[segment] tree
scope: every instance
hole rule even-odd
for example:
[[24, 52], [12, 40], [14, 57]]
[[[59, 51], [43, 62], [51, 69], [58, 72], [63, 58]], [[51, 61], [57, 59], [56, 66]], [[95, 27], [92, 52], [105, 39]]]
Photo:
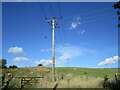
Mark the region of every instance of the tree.
[[[120, 1], [116, 3], [112, 6], [116, 9], [120, 9]], [[120, 15], [120, 12], [120, 11], [117, 11], [117, 15]], [[120, 16], [118, 17], [118, 21], [119, 23], [120, 21]], [[118, 25], [118, 27], [120, 27], [120, 22]]]
[[120, 1], [116, 3], [112, 6], [116, 9], [120, 9]]
[[38, 66], [43, 66], [43, 64], [38, 64]]
[[8, 67], [10, 68], [19, 68], [15, 65], [11, 65], [11, 66]]
[[2, 68], [7, 68], [6, 63], [7, 65], [7, 60], [5, 59], [0, 59], [0, 63], [2, 64]]

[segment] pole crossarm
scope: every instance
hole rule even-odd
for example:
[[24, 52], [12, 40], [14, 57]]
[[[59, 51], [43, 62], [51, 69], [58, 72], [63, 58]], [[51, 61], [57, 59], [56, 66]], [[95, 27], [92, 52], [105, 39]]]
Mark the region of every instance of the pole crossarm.
[[61, 20], [63, 19], [46, 19], [46, 21], [50, 21], [55, 20], [53, 21]]

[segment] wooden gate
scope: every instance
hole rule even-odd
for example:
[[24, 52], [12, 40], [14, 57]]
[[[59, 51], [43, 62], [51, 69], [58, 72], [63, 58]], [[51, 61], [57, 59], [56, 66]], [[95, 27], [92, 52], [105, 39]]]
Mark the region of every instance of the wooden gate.
[[38, 79], [36, 78], [44, 78], [42, 77], [13, 77], [16, 78], [20, 79], [20, 88], [23, 88], [26, 84], [30, 83], [28, 84], [33, 83], [38, 83]]

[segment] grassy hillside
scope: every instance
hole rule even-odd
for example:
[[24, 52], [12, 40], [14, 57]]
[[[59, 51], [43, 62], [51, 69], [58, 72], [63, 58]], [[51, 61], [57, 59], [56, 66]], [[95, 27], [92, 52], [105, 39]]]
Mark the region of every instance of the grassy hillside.
[[[72, 74], [76, 76], [83, 76], [98, 77], [105, 77], [103, 76], [107, 75], [111, 78], [114, 77], [115, 73], [116, 73], [118, 72], [118, 68], [93, 68], [95, 69], [91, 68], [83, 68], [69, 67], [56, 67], [55, 70], [56, 74], [66, 74], [64, 75], [68, 74]], [[27, 67], [23, 68], [9, 69], [3, 70], [3, 74], [6, 73], [10, 72], [16, 76], [37, 76], [45, 74], [50, 74], [51, 72], [51, 67], [42, 67], [38, 66], [36, 67]]]
[[[107, 75], [109, 76], [107, 77], [111, 79], [114, 78], [115, 73], [119, 72], [118, 71], [118, 68], [95, 68], [97, 69], [89, 68], [84, 68], [68, 67], [57, 67], [55, 68], [56, 76], [56, 82], [52, 83], [51, 80], [51, 67], [44, 67], [38, 66], [36, 67], [28, 67], [12, 69], [5, 69], [1, 70], [3, 71], [2, 73], [6, 75], [8, 74], [6, 73], [10, 73], [15, 77], [34, 77], [32, 76], [36, 77], [43, 76], [43, 74], [45, 78], [40, 80], [41, 83], [35, 84], [35, 86], [33, 85], [34, 88], [53, 88], [56, 83], [60, 84], [57, 86], [60, 88], [98, 88], [102, 87], [100, 85], [101, 81], [105, 80], [104, 79], [104, 76]], [[27, 86], [26, 87], [27, 89]], [[30, 89], [30, 86], [29, 87]]]
[[116, 68], [102, 68], [98, 69], [88, 68], [81, 68], [67, 67], [57, 67], [56, 70], [56, 72], [66, 74], [72, 74], [78, 76], [83, 76], [96, 77], [105, 77], [103, 76], [108, 75], [110, 77], [114, 77], [115, 73], [119, 72], [118, 71], [118, 69]]

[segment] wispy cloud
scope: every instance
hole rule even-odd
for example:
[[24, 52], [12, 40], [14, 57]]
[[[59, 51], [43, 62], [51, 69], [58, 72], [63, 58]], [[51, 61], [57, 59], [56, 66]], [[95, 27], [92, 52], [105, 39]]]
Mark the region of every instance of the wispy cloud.
[[43, 52], [47, 52], [51, 51], [51, 48], [47, 49], [42, 49], [39, 51]]
[[80, 17], [79, 16], [75, 16], [74, 18], [73, 16], [73, 21], [72, 22], [69, 29], [74, 29], [79, 25], [81, 24], [80, 19]]
[[74, 29], [80, 24], [82, 23], [78, 22], [72, 22], [71, 25], [72, 26], [68, 29]]
[[21, 55], [24, 55], [25, 53], [22, 48], [23, 47], [10, 47], [8, 50], [9, 54], [10, 53]]
[[47, 59], [49, 60], [43, 59], [42, 60], [36, 61], [35, 62], [36, 65], [41, 64], [43, 64], [43, 66], [47, 66], [52, 64], [52, 60]]
[[83, 30], [80, 30], [79, 29], [78, 34], [83, 34], [87, 31]]
[[72, 19], [79, 21], [80, 20], [80, 16], [76, 16]]
[[117, 62], [119, 59], [120, 61], [120, 57], [119, 56], [115, 56], [110, 58], [105, 59], [105, 61], [103, 61], [98, 64], [99, 66], [103, 66], [109, 64], [113, 64]]
[[[56, 45], [56, 47], [55, 51], [57, 55], [60, 55], [56, 57], [55, 62], [58, 66], [60, 64], [58, 63], [63, 63], [69, 60], [73, 60], [72, 59], [83, 55], [86, 54], [90, 53], [91, 55], [91, 53], [94, 54], [97, 52], [95, 50], [82, 47], [78, 46], [74, 46], [67, 43], [68, 44], [60, 45]], [[35, 61], [35, 64], [40, 64], [41, 63], [45, 66], [47, 66], [51, 64], [52, 62], [52, 60], [48, 59], [42, 59], [38, 61]], [[43, 50], [47, 50], [49, 49], [45, 49]]]
[[56, 52], [62, 55], [58, 57], [57, 60], [59, 61], [68, 60], [78, 56], [82, 55], [82, 52], [79, 47], [75, 46], [72, 46], [68, 44], [66, 45], [58, 45], [56, 49]]
[[25, 61], [29, 61], [30, 59], [23, 57], [17, 57], [13, 59], [13, 62], [18, 62]]
[[[57, 63], [57, 64], [62, 62], [63, 61], [69, 60], [82, 54], [82, 53], [78, 47], [69, 45], [70, 44], [67, 44], [63, 45], [57, 45], [57, 46], [55, 50], [56, 53], [61, 55], [57, 57], [56, 58], [55, 63]], [[37, 65], [41, 63], [42, 64], [45, 66], [47, 66], [51, 64], [52, 62], [52, 60], [48, 59], [41, 59], [43, 60], [35, 61], [35, 65], [36, 63]], [[49, 50], [47, 49], [46, 49], [44, 50]]]

